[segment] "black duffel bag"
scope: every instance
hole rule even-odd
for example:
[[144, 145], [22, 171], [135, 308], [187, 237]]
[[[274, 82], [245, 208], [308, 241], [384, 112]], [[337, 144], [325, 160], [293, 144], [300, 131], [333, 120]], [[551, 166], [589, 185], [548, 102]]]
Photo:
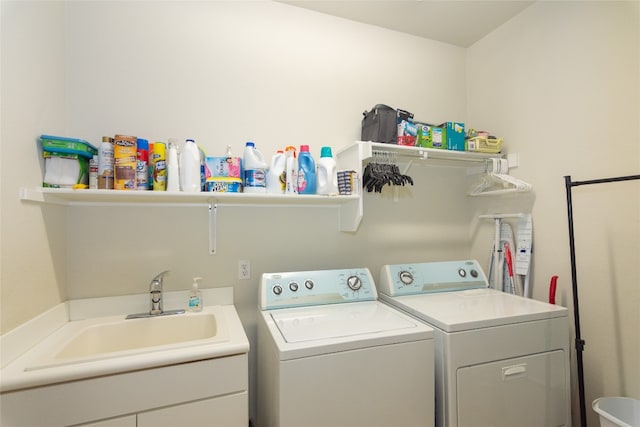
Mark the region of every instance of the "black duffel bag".
[[397, 144], [398, 128], [398, 124], [404, 120], [413, 119], [413, 114], [405, 110], [395, 109], [383, 104], [377, 104], [371, 110], [363, 112], [361, 139], [363, 141], [369, 141], [386, 143]]

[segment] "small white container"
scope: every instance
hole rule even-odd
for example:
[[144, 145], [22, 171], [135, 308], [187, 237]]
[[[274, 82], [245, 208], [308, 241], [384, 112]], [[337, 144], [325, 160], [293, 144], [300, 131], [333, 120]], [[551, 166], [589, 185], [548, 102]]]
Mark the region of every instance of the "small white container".
[[255, 144], [252, 142], [247, 142], [244, 150], [243, 159], [243, 192], [248, 193], [266, 193], [266, 181], [267, 165], [261, 153], [255, 148]]
[[278, 150], [276, 154], [272, 158], [270, 167], [266, 177], [266, 187], [268, 193], [277, 194], [283, 194], [285, 191], [285, 156], [283, 150]]

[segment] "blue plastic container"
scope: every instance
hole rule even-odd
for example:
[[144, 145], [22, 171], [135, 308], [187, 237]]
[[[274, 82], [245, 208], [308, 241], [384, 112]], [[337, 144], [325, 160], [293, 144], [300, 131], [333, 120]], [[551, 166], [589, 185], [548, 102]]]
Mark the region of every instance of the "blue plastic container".
[[317, 183], [315, 162], [310, 153], [308, 145], [301, 145], [298, 161], [298, 194], [316, 194]]

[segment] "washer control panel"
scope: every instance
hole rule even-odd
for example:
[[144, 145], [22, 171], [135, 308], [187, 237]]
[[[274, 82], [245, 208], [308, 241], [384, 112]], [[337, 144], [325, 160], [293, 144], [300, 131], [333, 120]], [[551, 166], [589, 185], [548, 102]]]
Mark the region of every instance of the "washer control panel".
[[382, 267], [380, 276], [379, 291], [390, 296], [453, 291], [488, 287], [488, 282], [482, 269], [476, 260], [455, 261], [388, 265]]
[[377, 300], [377, 292], [370, 271], [366, 268], [349, 269], [327, 270], [274, 273], [266, 273], [262, 275], [260, 286], [260, 308], [263, 310], [279, 308], [363, 301]]

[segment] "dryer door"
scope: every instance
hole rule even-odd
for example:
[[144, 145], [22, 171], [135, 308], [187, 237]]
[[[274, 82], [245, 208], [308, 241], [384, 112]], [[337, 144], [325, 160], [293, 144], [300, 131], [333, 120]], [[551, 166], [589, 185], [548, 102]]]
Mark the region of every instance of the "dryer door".
[[476, 427], [480, 426], [509, 427], [517, 426], [521, 427], [562, 426], [568, 425], [569, 404], [567, 388], [569, 387], [565, 354], [562, 350], [550, 352], [462, 368], [458, 369], [457, 375], [458, 405], [458, 427]]

